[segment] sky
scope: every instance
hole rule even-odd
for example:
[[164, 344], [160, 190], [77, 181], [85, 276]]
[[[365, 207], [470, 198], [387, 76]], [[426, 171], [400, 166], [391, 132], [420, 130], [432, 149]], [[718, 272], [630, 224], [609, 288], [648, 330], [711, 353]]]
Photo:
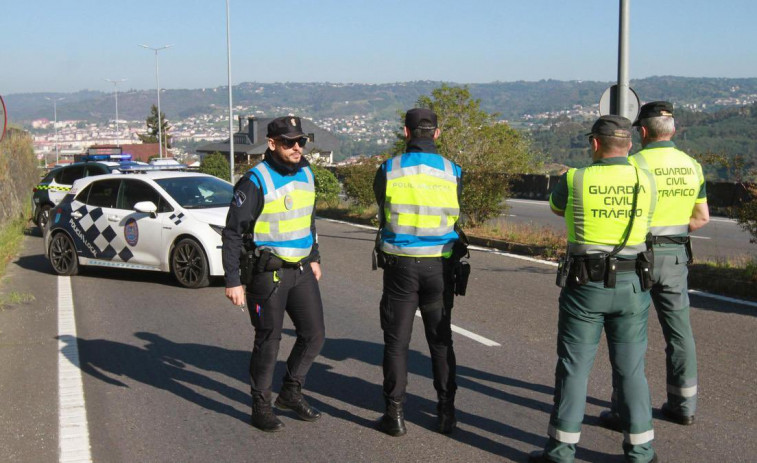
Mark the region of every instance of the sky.
[[[612, 81], [617, 80], [619, 0], [229, 0], [231, 15], [231, 73], [233, 85], [243, 82], [322, 82], [385, 83], [425, 80], [465, 83], [536, 81], [544, 79]], [[138, 45], [173, 47], [159, 52], [160, 88], [207, 88], [227, 85], [226, 0], [38, 0], [32, 1], [0, 0], [0, 94], [39, 92], [111, 91], [114, 84], [104, 81], [126, 79], [118, 90], [156, 88], [155, 53]], [[667, 75], [694, 77], [757, 77], [757, 30], [754, 26], [757, 4], [754, 0], [630, 0], [630, 79]]]

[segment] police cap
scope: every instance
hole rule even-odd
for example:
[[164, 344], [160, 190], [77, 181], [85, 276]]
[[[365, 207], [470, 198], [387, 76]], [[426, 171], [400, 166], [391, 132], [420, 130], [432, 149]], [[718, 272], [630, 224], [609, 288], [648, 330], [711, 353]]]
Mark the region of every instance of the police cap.
[[280, 138], [278, 137], [292, 139], [301, 137], [305, 135], [302, 129], [300, 118], [295, 116], [286, 116], [273, 119], [267, 126], [267, 138]]
[[665, 101], [654, 101], [644, 104], [641, 108], [638, 116], [636, 120], [633, 124], [633, 126], [641, 126], [640, 120], [655, 117], [673, 117], [673, 107], [672, 103]]
[[616, 115], [603, 115], [593, 125], [590, 133], [585, 135], [592, 135], [609, 136], [623, 138], [631, 138], [631, 121], [624, 117]]
[[432, 130], [437, 128], [437, 115], [432, 110], [425, 108], [414, 108], [407, 111], [405, 118], [405, 126], [411, 131], [418, 128], [423, 129], [430, 129]]

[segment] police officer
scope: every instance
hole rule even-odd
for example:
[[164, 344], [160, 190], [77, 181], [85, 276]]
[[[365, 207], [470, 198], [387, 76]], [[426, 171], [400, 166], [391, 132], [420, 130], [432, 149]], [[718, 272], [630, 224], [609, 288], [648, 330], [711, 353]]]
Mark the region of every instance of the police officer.
[[[275, 403], [276, 408], [293, 410], [302, 420], [314, 421], [320, 418], [320, 412], [308, 404], [301, 391], [307, 373], [324, 342], [325, 334], [322, 303], [318, 283], [321, 273], [313, 210], [315, 201], [313, 173], [302, 151], [307, 141], [298, 117], [287, 116], [274, 119], [267, 126], [268, 147], [263, 161], [248, 171], [236, 184], [224, 231], [222, 252], [226, 283], [226, 296], [236, 305], [245, 307], [245, 294], [255, 335], [250, 365], [251, 388], [253, 401], [251, 424], [261, 430], [271, 432], [280, 430], [285, 426], [272, 411], [271, 402], [272, 379], [280, 342], [284, 313], [288, 314], [294, 323], [297, 339], [289, 356], [282, 387]], [[254, 258], [251, 281], [240, 281], [240, 258], [252, 249]], [[251, 235], [250, 250], [243, 247], [243, 235]], [[246, 295], [242, 284], [246, 284]]]
[[565, 275], [567, 281], [558, 281], [563, 288], [560, 295], [554, 406], [551, 414], [548, 431], [549, 438], [544, 451], [531, 454], [529, 462], [573, 462], [584, 416], [588, 379], [603, 328], [607, 337], [613, 371], [619, 379], [620, 414], [625, 436], [623, 448], [627, 461], [640, 462], [657, 461], [652, 445], [653, 433], [649, 390], [644, 371], [647, 336], [646, 327], [650, 296], [641, 289], [644, 283], [651, 284], [649, 278], [641, 279], [639, 275], [651, 268], [647, 242], [648, 226], [655, 204], [655, 185], [651, 174], [631, 165], [627, 158], [631, 143], [631, 121], [619, 116], [602, 116], [595, 122], [589, 135], [594, 162], [586, 168], [570, 169], [562, 176], [550, 198], [551, 211], [565, 218], [568, 231], [567, 257], [561, 264], [559, 275]]
[[[634, 124], [640, 132], [643, 149], [629, 158], [632, 164], [650, 171], [654, 176], [657, 184], [658, 200], [651, 224], [651, 231], [654, 236], [654, 285], [650, 291], [666, 343], [667, 402], [662, 405], [662, 413], [668, 419], [678, 424], [693, 425], [697, 398], [697, 368], [694, 339], [690, 322], [687, 280], [688, 272], [687, 265], [692, 258], [689, 234], [708, 223], [709, 217], [704, 178], [700, 164], [677, 148], [672, 140], [675, 130], [672, 104], [665, 101], [655, 101], [643, 105]], [[600, 416], [601, 424], [612, 429], [619, 429], [618, 414], [613, 399], [613, 410], [603, 412]]]
[[455, 377], [456, 362], [451, 335], [451, 311], [453, 306], [452, 261], [453, 248], [459, 237], [456, 227], [459, 216], [459, 201], [462, 189], [461, 168], [438, 154], [434, 141], [440, 136], [435, 112], [424, 108], [413, 108], [406, 113], [404, 130], [407, 151], [384, 162], [378, 169], [374, 182], [374, 192], [379, 207], [380, 227], [377, 243], [379, 266], [383, 267], [383, 292], [380, 304], [380, 318], [385, 344], [383, 362], [383, 393], [387, 409], [379, 424], [379, 429], [393, 437], [406, 434], [403, 409], [407, 380], [407, 356], [416, 308], [420, 310], [431, 355], [434, 384], [437, 393], [438, 431], [447, 434], [456, 427], [454, 400], [457, 387]]

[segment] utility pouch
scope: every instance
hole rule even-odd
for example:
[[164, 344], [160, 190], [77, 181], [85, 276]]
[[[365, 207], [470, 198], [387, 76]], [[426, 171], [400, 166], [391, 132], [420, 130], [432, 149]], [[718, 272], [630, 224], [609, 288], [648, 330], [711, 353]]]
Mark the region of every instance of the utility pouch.
[[245, 251], [242, 255], [240, 259], [240, 278], [242, 283], [246, 285], [250, 284], [255, 266], [256, 260], [257, 258], [254, 251]]
[[567, 256], [564, 256], [559, 259], [558, 263], [558, 267], [556, 279], [556, 284], [558, 287], [563, 288], [567, 286], [567, 284], [573, 259]]
[[589, 281], [589, 276], [586, 264], [584, 259], [573, 259], [571, 264], [571, 268], [570, 277], [572, 282], [579, 286], [586, 285]]
[[617, 261], [617, 258], [613, 257], [607, 257], [605, 263], [604, 287], [609, 288], [614, 288], [616, 285]]
[[281, 269], [284, 263], [283, 260], [276, 256], [268, 249], [264, 249], [256, 248], [257, 259], [254, 266], [254, 273], [260, 273], [274, 271]]
[[653, 251], [647, 251], [638, 253], [636, 263], [637, 271], [640, 281], [642, 291], [649, 291], [652, 287], [654, 283], [653, 266], [654, 268], [654, 256]]
[[453, 272], [454, 272], [454, 295], [465, 296], [471, 268], [467, 261], [455, 261]]
[[584, 266], [585, 266], [589, 281], [598, 282], [605, 280], [606, 261], [608, 257], [603, 254], [598, 256], [592, 256], [592, 258], [583, 260]]
[[373, 257], [373, 261], [372, 270], [376, 270], [379, 268], [385, 268], [386, 264], [386, 254], [382, 251], [378, 249], [374, 249], [372, 259]]

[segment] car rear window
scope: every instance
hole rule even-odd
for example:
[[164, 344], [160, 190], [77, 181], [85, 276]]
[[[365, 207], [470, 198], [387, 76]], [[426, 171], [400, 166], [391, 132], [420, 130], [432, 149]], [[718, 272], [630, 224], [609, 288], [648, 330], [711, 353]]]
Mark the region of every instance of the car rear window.
[[62, 172], [59, 177], [56, 177], [56, 180], [60, 183], [66, 185], [71, 185], [77, 180], [85, 176], [85, 166], [81, 165], [79, 166], [72, 166], [64, 168]]
[[89, 188], [89, 193], [86, 199], [86, 204], [93, 206], [100, 207], [115, 208], [118, 195], [118, 191], [121, 180], [117, 179], [109, 179], [107, 180], [93, 182]]

